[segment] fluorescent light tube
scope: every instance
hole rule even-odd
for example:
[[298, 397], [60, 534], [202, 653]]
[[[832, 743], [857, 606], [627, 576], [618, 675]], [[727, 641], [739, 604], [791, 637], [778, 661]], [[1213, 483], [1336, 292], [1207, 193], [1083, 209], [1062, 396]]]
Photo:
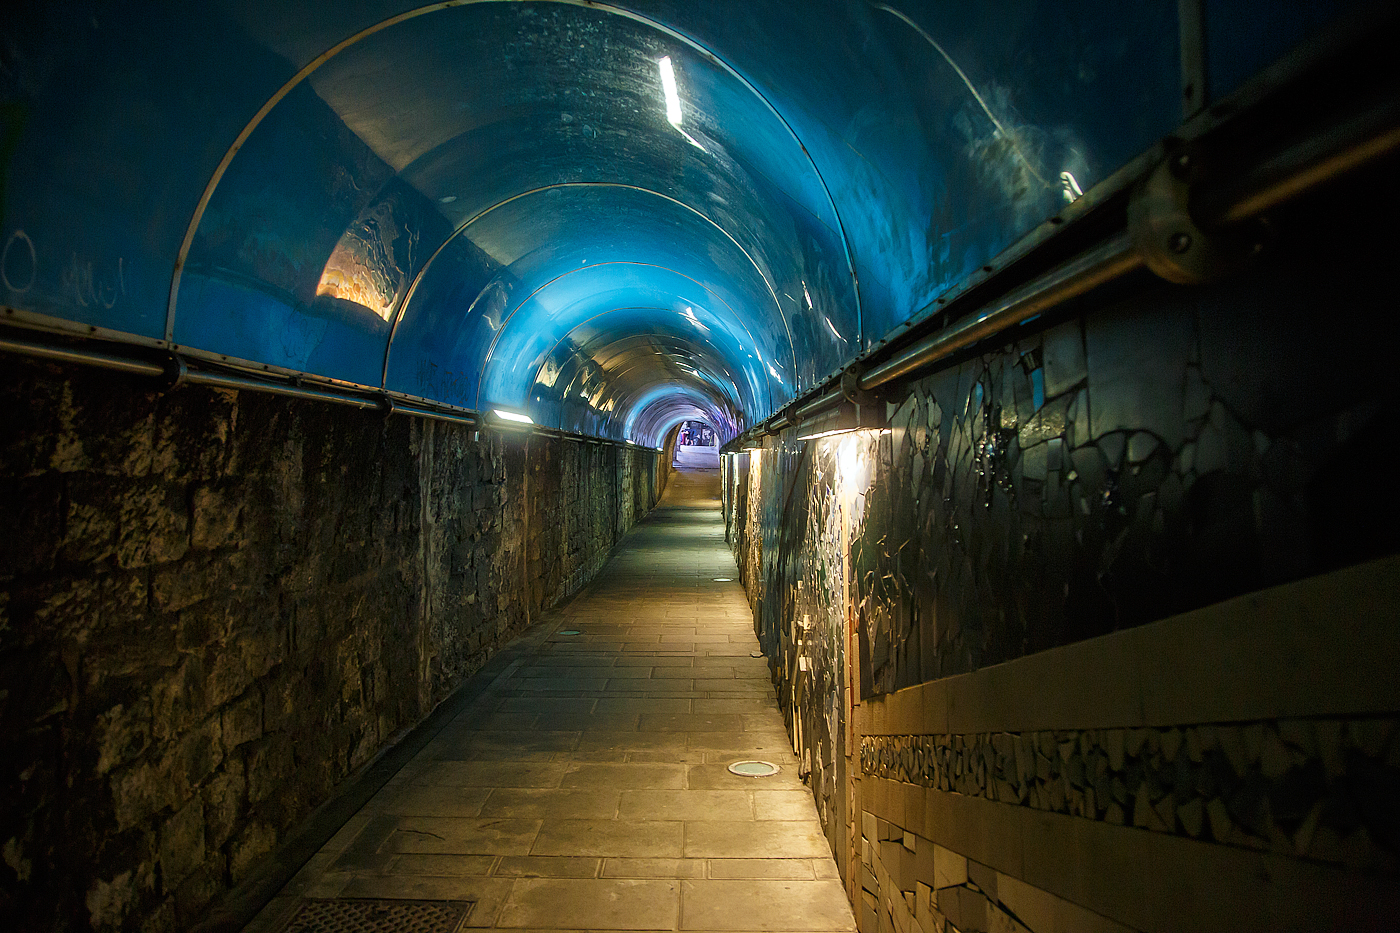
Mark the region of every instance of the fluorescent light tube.
[[682, 115], [671, 57], [667, 56], [659, 60], [660, 73], [666, 105], [668, 122], [673, 126], [680, 127], [682, 120]]

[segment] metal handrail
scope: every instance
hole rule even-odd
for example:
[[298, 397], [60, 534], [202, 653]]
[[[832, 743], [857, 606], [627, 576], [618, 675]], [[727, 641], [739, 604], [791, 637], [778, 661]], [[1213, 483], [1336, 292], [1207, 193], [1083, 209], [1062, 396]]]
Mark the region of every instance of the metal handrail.
[[0, 336], [0, 351], [9, 352], [49, 360], [95, 366], [106, 369], [144, 376], [163, 376], [167, 371], [165, 366], [140, 360], [57, 345], [41, 344]]
[[872, 390], [927, 366], [1110, 281], [1142, 267], [1143, 261], [1128, 233], [1124, 232], [1100, 244], [1005, 295], [1001, 300], [935, 334], [931, 335], [862, 374], [858, 384], [861, 389]]
[[[288, 397], [329, 402], [365, 410], [382, 410], [386, 407], [383, 400], [351, 393], [309, 388], [292, 384], [262, 380], [230, 374], [201, 370], [188, 370], [181, 381], [186, 384], [237, 390], [248, 390]], [[397, 405], [391, 410], [399, 410]]]
[[[207, 369], [192, 368], [184, 357], [173, 355], [164, 363], [73, 346], [26, 340], [0, 334], [0, 351], [51, 361], [82, 365], [147, 377], [165, 378], [175, 385], [193, 385], [261, 393], [343, 405], [363, 410], [373, 410], [469, 426], [483, 425], [480, 413], [448, 407], [436, 408], [424, 399], [401, 400], [393, 393], [374, 393], [311, 387], [254, 376]], [[653, 449], [626, 441], [590, 437], [536, 424], [529, 431], [538, 435], [597, 442], [649, 451]]]
[[[434, 407], [430, 401], [391, 392], [340, 390], [333, 388], [317, 388], [251, 375], [190, 367], [189, 360], [178, 354], [171, 354], [166, 362], [158, 362], [72, 346], [31, 341], [0, 334], [0, 351], [34, 358], [87, 366], [148, 377], [164, 378], [172, 385], [196, 385], [240, 391], [249, 391], [348, 406], [362, 410], [376, 410], [388, 415], [397, 414], [473, 427], [483, 426], [486, 422], [481, 413], [448, 406]], [[654, 448], [628, 441], [595, 437], [541, 425], [530, 425], [526, 431], [534, 435], [593, 442], [655, 453]]]

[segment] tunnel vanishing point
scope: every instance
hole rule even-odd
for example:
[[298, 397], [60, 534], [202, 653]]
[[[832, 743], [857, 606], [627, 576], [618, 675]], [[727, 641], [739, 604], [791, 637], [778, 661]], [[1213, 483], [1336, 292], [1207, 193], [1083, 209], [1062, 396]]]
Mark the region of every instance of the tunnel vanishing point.
[[0, 23], [0, 931], [550, 931], [1033, 933], [1400, 930], [1400, 532], [1395, 365], [1400, 259], [1400, 6], [1368, 0], [993, 0], [359, 0], [14, 1]]

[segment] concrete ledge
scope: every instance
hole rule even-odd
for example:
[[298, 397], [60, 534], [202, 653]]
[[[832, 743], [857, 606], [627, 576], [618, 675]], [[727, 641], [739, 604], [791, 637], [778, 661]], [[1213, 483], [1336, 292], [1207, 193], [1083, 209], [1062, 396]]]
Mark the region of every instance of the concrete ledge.
[[1007, 731], [1157, 726], [1315, 716], [1352, 716], [1400, 710], [1400, 586], [1400, 557], [1393, 556], [1247, 595], [1167, 619], [910, 688], [860, 704], [858, 725], [863, 734], [962, 734]]
[[1228, 930], [1291, 931], [1390, 929], [1400, 912], [1400, 888], [1392, 878], [1364, 875], [1275, 854], [1252, 851], [998, 803], [875, 778], [863, 780], [863, 806], [876, 816], [951, 850], [1116, 921], [1149, 933]]

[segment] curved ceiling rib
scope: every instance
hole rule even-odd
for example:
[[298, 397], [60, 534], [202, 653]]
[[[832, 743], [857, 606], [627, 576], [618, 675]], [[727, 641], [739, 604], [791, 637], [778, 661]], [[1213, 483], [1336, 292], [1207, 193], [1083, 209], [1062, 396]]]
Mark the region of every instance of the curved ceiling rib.
[[[663, 325], [653, 324], [646, 333], [637, 333], [634, 324], [607, 330], [600, 329], [597, 322], [610, 315], [631, 312], [642, 312], [654, 320], [655, 312], [668, 310], [660, 308], [615, 308], [597, 315], [577, 326], [558, 341], [541, 359], [530, 385], [552, 387], [560, 383], [566, 365], [571, 361], [581, 364], [585, 360], [609, 359], [634, 347], [652, 347], [664, 344], [672, 348], [675, 357], [701, 358], [707, 366], [706, 372], [731, 390], [729, 401], [738, 409], [749, 407], [740, 396], [741, 380], [719, 353], [710, 351], [707, 344], [701, 343], [682, 333], [683, 329], [669, 330]], [[567, 358], [555, 360], [567, 340], [569, 344], [564, 354]], [[575, 336], [591, 330], [582, 340]], [[546, 381], [545, 369], [553, 363]], [[565, 379], [563, 391], [567, 391], [569, 384]], [[617, 333], [628, 334], [617, 338]]]
[[[560, 0], [536, 4], [475, 0], [399, 13], [343, 41], [299, 70], [255, 116], [209, 182], [182, 246], [172, 290], [171, 339], [201, 347], [220, 337], [231, 355], [470, 407], [525, 403], [542, 333], [560, 334], [601, 307], [652, 303], [726, 332], [724, 366], [751, 389], [741, 419], [760, 418], [859, 347], [859, 297], [836, 207], [808, 152], [768, 99], [749, 81], [694, 40], [632, 10]], [[662, 72], [681, 75], [681, 93], [661, 79]], [[378, 372], [371, 376], [367, 360], [378, 346]], [[626, 270], [618, 283], [597, 270]]]
[[[482, 404], [480, 393], [485, 381], [485, 371], [490, 365], [500, 339], [511, 319], [529, 302], [536, 299], [546, 290], [573, 276], [592, 274], [600, 268], [615, 266], [634, 266], [651, 269], [658, 269], [687, 280], [697, 286], [705, 293], [711, 295], [730, 312], [730, 317], [745, 333], [749, 346], [757, 347], [758, 343], [742, 316], [708, 285], [673, 269], [655, 264], [613, 260], [570, 270], [541, 285], [511, 310], [502, 321], [494, 339], [488, 347], [482, 362], [483, 379], [478, 384], [477, 407]], [[697, 302], [687, 306], [692, 309]]]
[[[1163, 0], [1081, 10], [1050, 2], [1001, 5], [852, 0], [751, 0], [737, 16], [731, 5], [651, 0], [358, 0], [350, 5], [288, 0], [215, 0], [162, 18], [159, 32], [136, 0], [113, 0], [80, 17], [48, 6], [16, 20], [2, 90], [26, 118], [10, 135], [1, 235], [19, 244], [0, 278], [0, 297], [20, 321], [132, 341], [449, 404], [553, 404], [530, 397], [543, 359], [618, 382], [607, 414], [588, 429], [612, 438], [647, 437], [669, 406], [738, 406], [732, 420], [751, 424], [933, 306], [936, 299], [1171, 132], [1180, 120], [1180, 60], [1161, 36], [1177, 33], [1178, 4]], [[1224, 33], [1213, 38], [1211, 62], [1266, 62], [1308, 33], [1299, 16], [1282, 11], [1268, 49]], [[634, 346], [636, 365], [593, 368], [584, 346]], [[1236, 88], [1250, 66], [1219, 67], [1206, 82], [1214, 94]], [[574, 326], [612, 308], [646, 306], [665, 310], [601, 318], [597, 334]], [[625, 339], [654, 332], [666, 362]], [[694, 343], [670, 341], [689, 327]]]
[[745, 257], [765, 284], [775, 310], [782, 321], [786, 332], [793, 369], [797, 372], [797, 355], [790, 325], [779, 301], [770, 276], [764, 272], [750, 252], [723, 226], [695, 207], [661, 192], [636, 185], [628, 185], [615, 182], [562, 182], [557, 184], [536, 188], [515, 194], [480, 211], [458, 226], [448, 238], [442, 242], [417, 272], [402, 299], [395, 304], [391, 317], [391, 330], [386, 346], [384, 368], [386, 380], [393, 341], [403, 310], [412, 300], [419, 283], [434, 261], [456, 237], [464, 235], [471, 225], [493, 211], [521, 199], [558, 189], [573, 188], [623, 188], [663, 199], [691, 213], [712, 226], [729, 240]]
[[[639, 399], [656, 386], [667, 384], [695, 392], [708, 399], [706, 419], [727, 438], [737, 432], [735, 414], [747, 408], [733, 379], [725, 377], [723, 359], [685, 335], [661, 333], [637, 334], [616, 339], [606, 330], [576, 342], [562, 354], [558, 368], [551, 371], [549, 380], [538, 381], [537, 403], [545, 410], [557, 405], [561, 428], [582, 422], [568, 420], [571, 407], [586, 415], [578, 399], [586, 399], [589, 410], [603, 412], [631, 412]], [[660, 438], [644, 434], [633, 435], [637, 442], [653, 446]], [[545, 398], [545, 390], [552, 392], [552, 402]]]
[[733, 428], [728, 426], [726, 419], [703, 404], [703, 400], [696, 401], [682, 393], [678, 394], [659, 394], [648, 400], [639, 401], [627, 423], [627, 431], [632, 435], [656, 438], [657, 442], [654, 446], [661, 447], [666, 433], [682, 421], [697, 420], [707, 423], [721, 435], [732, 436]]

